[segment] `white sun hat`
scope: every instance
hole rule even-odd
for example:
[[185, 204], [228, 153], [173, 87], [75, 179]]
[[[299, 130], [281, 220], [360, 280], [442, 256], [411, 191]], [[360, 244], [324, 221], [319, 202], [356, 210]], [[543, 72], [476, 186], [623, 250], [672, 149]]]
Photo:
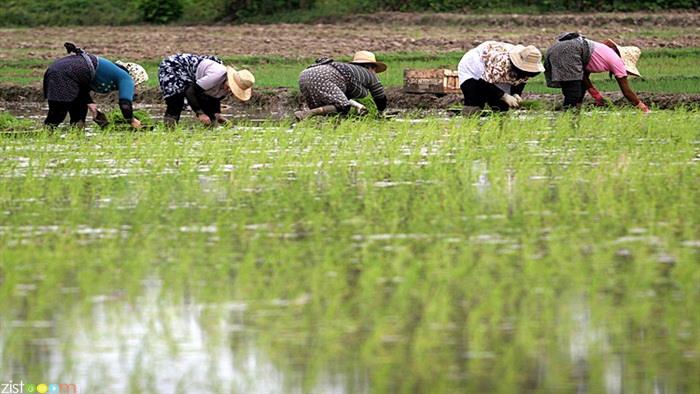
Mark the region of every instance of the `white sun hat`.
[[128, 72], [134, 81], [134, 85], [138, 85], [148, 80], [149, 77], [145, 69], [140, 65], [136, 63], [129, 62], [125, 62], [118, 60], [114, 63], [127, 69]]
[[542, 63], [542, 53], [534, 46], [515, 45], [509, 52], [509, 57], [512, 63], [518, 68], [524, 71], [533, 73], [544, 72], [544, 67]]

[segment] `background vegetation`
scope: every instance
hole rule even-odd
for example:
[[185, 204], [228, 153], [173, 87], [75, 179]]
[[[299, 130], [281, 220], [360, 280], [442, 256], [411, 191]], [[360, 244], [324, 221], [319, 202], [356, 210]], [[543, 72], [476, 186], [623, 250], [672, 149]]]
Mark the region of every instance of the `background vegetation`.
[[0, 10], [0, 26], [77, 25], [120, 25], [139, 22], [158, 23], [207, 23], [217, 21], [264, 22], [305, 22], [320, 18], [379, 11], [500, 12], [587, 11], [620, 11], [674, 9], [692, 9], [700, 7], [700, 0], [643, 0], [639, 1], [621, 0], [547, 0], [543, 1], [485, 0], [282, 0], [169, 0], [162, 1], [152, 0], [8, 0]]

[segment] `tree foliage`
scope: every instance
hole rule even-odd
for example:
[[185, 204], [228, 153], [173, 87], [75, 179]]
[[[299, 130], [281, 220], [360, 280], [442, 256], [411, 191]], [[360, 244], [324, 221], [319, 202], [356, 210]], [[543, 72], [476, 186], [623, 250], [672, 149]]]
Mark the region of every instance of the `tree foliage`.
[[146, 22], [164, 24], [179, 20], [183, 13], [183, 4], [181, 0], [139, 0], [138, 7], [142, 14], [142, 20]]
[[75, 25], [120, 25], [139, 22], [158, 23], [208, 23], [220, 20], [237, 21], [261, 20], [271, 22], [290, 19], [289, 15], [304, 13], [312, 20], [314, 16], [338, 15], [384, 11], [468, 12], [472, 10], [500, 12], [515, 12], [525, 10], [536, 12], [559, 11], [621, 11], [675, 9], [700, 9], [700, 0], [526, 0], [522, 1], [506, 0], [119, 0], [5, 0], [0, 10], [0, 26]]

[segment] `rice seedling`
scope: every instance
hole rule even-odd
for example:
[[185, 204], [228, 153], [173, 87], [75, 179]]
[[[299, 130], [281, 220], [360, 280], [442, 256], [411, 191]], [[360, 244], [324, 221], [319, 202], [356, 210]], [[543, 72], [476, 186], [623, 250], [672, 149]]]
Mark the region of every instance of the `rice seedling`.
[[188, 125], [142, 133], [40, 133], [27, 138], [0, 137], [0, 379], [22, 373], [26, 380], [61, 379], [77, 384], [80, 390], [145, 391], [156, 385], [164, 391], [258, 392], [262, 390], [318, 392], [496, 392], [602, 390], [618, 386], [630, 391], [700, 391], [700, 266], [700, 193], [698, 149], [700, 113], [692, 111], [655, 112], [646, 117], [633, 110], [616, 112], [594, 111], [582, 113], [517, 112], [502, 116], [441, 119], [313, 119], [293, 125], [285, 122], [228, 126], [212, 130]]

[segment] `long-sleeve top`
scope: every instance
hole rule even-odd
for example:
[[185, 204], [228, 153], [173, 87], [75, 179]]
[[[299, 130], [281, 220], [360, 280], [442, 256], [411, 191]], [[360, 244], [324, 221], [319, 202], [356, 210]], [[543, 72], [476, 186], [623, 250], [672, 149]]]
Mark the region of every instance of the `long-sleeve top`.
[[119, 90], [119, 100], [124, 100], [133, 101], [134, 95], [134, 82], [128, 72], [108, 60], [98, 56], [97, 66], [95, 72], [95, 77], [91, 83], [91, 89], [99, 93], [107, 93], [111, 91]]
[[225, 97], [229, 94], [229, 90], [225, 87], [225, 83], [227, 80], [227, 68], [222, 64], [210, 59], [203, 59], [197, 67], [195, 78], [198, 86], [209, 96], [221, 99]]
[[208, 59], [202, 59], [196, 69], [195, 76], [195, 83], [188, 86], [184, 93], [192, 110], [199, 115], [204, 113], [201, 107], [200, 98], [204, 96], [212, 97], [220, 101], [229, 94], [229, 90], [224, 83], [227, 81], [227, 68], [222, 64], [214, 60]]
[[345, 94], [348, 99], [361, 98], [371, 94], [373, 99], [377, 105], [377, 107], [380, 111], [386, 109], [386, 98], [384, 89], [376, 74], [371, 72], [365, 67], [353, 64], [343, 63], [334, 63], [334, 67], [340, 71], [346, 78], [347, 84]]
[[502, 42], [492, 41], [486, 41], [466, 53], [459, 62], [458, 73], [460, 86], [467, 79], [483, 80], [492, 84], [504, 84], [515, 86], [526, 83], [529, 78], [518, 78], [514, 71], [510, 61], [509, 52], [515, 45]]

